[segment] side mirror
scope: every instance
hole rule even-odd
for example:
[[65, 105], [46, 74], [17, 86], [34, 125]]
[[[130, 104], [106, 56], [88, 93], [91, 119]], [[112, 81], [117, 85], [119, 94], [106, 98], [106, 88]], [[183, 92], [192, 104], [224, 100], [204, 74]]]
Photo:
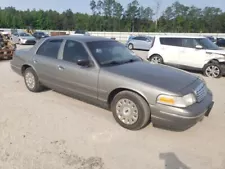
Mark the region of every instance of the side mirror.
[[81, 66], [85, 67], [88, 66], [86, 67], [90, 66], [90, 62], [89, 59], [79, 59], [78, 61], [77, 59], [77, 64]]
[[197, 44], [196, 49], [202, 49], [204, 48], [200, 45], [198, 45]]

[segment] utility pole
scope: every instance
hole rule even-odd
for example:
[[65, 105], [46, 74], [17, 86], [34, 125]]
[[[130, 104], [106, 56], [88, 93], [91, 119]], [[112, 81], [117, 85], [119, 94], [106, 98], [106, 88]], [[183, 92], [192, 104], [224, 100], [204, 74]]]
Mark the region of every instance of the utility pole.
[[155, 16], [156, 16], [155, 29], [156, 31], [158, 28], [158, 17], [161, 4], [161, 0], [155, 0], [156, 5]]

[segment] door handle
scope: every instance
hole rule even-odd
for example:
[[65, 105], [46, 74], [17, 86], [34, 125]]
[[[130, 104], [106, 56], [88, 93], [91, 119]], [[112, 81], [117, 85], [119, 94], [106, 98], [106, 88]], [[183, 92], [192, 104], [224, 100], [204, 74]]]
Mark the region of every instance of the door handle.
[[59, 71], [60, 70], [64, 70], [64, 67], [63, 67], [59, 65], [58, 66]]
[[37, 63], [37, 60], [33, 60], [33, 63]]

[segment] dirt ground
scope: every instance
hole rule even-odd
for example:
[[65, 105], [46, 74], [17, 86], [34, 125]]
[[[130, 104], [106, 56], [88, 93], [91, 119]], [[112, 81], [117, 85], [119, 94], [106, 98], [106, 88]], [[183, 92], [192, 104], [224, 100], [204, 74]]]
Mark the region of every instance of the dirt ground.
[[[1, 74], [0, 83], [0, 169], [182, 169], [225, 169], [225, 121], [225, 78], [217, 79], [213, 79], [205, 78], [209, 87], [213, 91], [215, 104], [210, 116], [187, 131], [181, 132], [176, 132], [155, 128], [150, 125], [144, 129], [139, 131], [128, 131], [119, 126], [115, 121], [111, 113], [102, 109], [76, 100], [52, 91], [46, 91], [41, 93], [35, 94], [28, 91], [24, 84], [23, 78], [14, 73], [10, 68], [9, 61], [0, 61], [0, 70]], [[135, 51], [141, 56], [145, 56], [146, 52]]]

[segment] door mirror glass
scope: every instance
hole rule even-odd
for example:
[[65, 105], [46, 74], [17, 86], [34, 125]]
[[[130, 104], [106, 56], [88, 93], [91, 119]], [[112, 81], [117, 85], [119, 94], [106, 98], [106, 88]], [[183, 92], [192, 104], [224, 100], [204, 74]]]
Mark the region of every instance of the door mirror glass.
[[196, 49], [202, 49], [204, 48], [200, 45], [198, 45], [197, 44]]
[[90, 61], [87, 59], [78, 59], [77, 62], [78, 65], [83, 66], [90, 66]]

